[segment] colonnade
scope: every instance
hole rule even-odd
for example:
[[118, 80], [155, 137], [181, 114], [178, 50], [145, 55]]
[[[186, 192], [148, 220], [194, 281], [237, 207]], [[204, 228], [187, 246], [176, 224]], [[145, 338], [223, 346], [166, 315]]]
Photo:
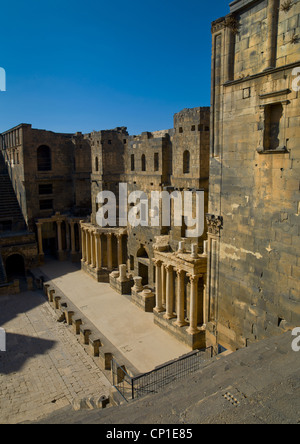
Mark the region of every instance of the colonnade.
[[[80, 220], [64, 219], [52, 219], [48, 219], [40, 220], [36, 223], [38, 240], [39, 253], [40, 257], [44, 255], [43, 242], [43, 235], [42, 231], [44, 223], [56, 223], [57, 229], [57, 244], [58, 248], [57, 250], [58, 256], [66, 251], [70, 251], [72, 255], [78, 253], [81, 249], [81, 241], [80, 237], [81, 235], [80, 224]], [[65, 223], [66, 227], [66, 238], [63, 243], [62, 224]], [[78, 245], [76, 245], [75, 226], [77, 226], [79, 235]]]
[[[161, 313], [165, 312], [164, 318], [168, 320], [177, 318], [175, 324], [179, 327], [183, 327], [189, 325], [187, 332], [192, 335], [199, 333], [198, 326], [199, 302], [199, 296], [198, 292], [199, 284], [199, 280], [205, 275], [189, 273], [183, 269], [179, 268], [174, 265], [164, 263], [160, 260], [155, 260], [156, 274], [156, 305], [155, 310], [157, 313]], [[188, 277], [190, 285], [190, 297], [189, 312], [186, 317], [186, 277]], [[205, 292], [205, 284], [204, 286], [204, 294]], [[186, 321], [188, 317], [189, 323]], [[176, 280], [174, 271], [176, 273]]]
[[[114, 268], [113, 245], [113, 238], [116, 237], [118, 247], [117, 251], [118, 257], [118, 267], [124, 263], [123, 258], [123, 239], [124, 233], [116, 233], [100, 231], [91, 227], [82, 227], [82, 260], [91, 267], [100, 270], [105, 267], [111, 272]], [[104, 246], [105, 242], [104, 238], [106, 238], [106, 256], [104, 250]]]

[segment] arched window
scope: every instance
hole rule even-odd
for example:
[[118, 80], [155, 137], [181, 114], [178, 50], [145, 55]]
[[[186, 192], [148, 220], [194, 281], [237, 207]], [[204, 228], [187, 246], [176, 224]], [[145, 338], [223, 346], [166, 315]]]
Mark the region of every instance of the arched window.
[[159, 153], [155, 153], [154, 158], [154, 171], [157, 172], [159, 171]]
[[97, 156], [95, 159], [95, 171], [98, 172], [99, 170], [99, 160]]
[[135, 171], [135, 156], [133, 153], [131, 156], [131, 171]]
[[190, 172], [190, 153], [189, 151], [185, 151], [183, 155], [183, 173], [185, 174], [189, 174]]
[[26, 273], [25, 266], [25, 262], [23, 256], [20, 254], [14, 254], [10, 256], [9, 256], [6, 261], [6, 272], [9, 283], [10, 282], [17, 278], [25, 277]]
[[144, 155], [142, 155], [142, 171], [145, 172], [146, 170], [146, 156]]
[[37, 161], [38, 171], [51, 171], [52, 169], [51, 149], [47, 146], [40, 146], [37, 151]]

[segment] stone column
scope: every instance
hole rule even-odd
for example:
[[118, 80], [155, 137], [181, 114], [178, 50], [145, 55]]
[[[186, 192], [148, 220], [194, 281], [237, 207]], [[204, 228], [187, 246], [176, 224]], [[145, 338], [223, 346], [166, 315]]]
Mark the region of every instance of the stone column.
[[70, 251], [71, 250], [71, 246], [70, 231], [71, 225], [70, 225], [71, 223], [67, 221], [66, 222], [66, 247], [67, 251]]
[[37, 226], [38, 238], [39, 257], [40, 263], [43, 263], [44, 259], [43, 243], [42, 232], [42, 223], [37, 223], [36, 226]]
[[42, 223], [36, 223], [37, 228], [38, 232], [38, 241], [39, 251], [39, 255], [44, 255], [43, 248], [42, 230]]
[[95, 234], [92, 230], [91, 235], [91, 264], [92, 268], [96, 268], [96, 256], [95, 239]]
[[81, 253], [82, 250], [82, 233], [80, 223], [78, 223], [78, 227], [79, 239], [79, 249]]
[[58, 257], [59, 261], [63, 261], [66, 260], [66, 254], [63, 250], [62, 235], [62, 220], [58, 220], [57, 223], [57, 227], [58, 245]]
[[186, 271], [178, 269], [180, 270], [176, 270], [177, 276], [177, 316], [178, 314], [176, 324], [178, 327], [182, 327], [188, 324], [185, 321], [185, 272]]
[[86, 259], [86, 236], [85, 229], [83, 228], [81, 228], [81, 232], [82, 248], [82, 259], [85, 263]]
[[123, 236], [124, 235], [120, 234], [117, 236], [118, 244], [118, 266], [119, 266], [123, 264], [123, 246], [122, 244]]
[[76, 253], [75, 235], [75, 226], [74, 228], [75, 222], [73, 221], [70, 222], [71, 234], [71, 253], [74, 254]]
[[162, 304], [162, 262], [158, 260], [155, 261], [156, 271], [156, 306], [154, 309], [156, 313], [160, 313], [164, 311]]
[[198, 325], [198, 284], [199, 278], [200, 276], [193, 275], [189, 275], [190, 279], [191, 286], [190, 305], [190, 326], [187, 331], [190, 335], [193, 335], [198, 333], [199, 331], [197, 327]]
[[89, 239], [89, 233], [88, 229], [85, 229], [85, 235], [86, 251], [86, 263], [88, 266], [89, 262], [89, 246], [90, 248]]
[[133, 290], [137, 291], [135, 292], [139, 292], [143, 291], [142, 278], [142, 277], [137, 276], [133, 278], [134, 280], [134, 285]]
[[166, 307], [166, 270], [164, 265], [163, 263], [161, 268], [162, 276], [162, 303], [163, 307]]
[[102, 245], [101, 234], [99, 233], [97, 233], [95, 234], [96, 238], [96, 266], [97, 270], [101, 270], [102, 266]]
[[234, 56], [235, 48], [235, 36], [233, 30], [229, 27], [228, 26], [225, 30], [225, 72], [224, 77], [225, 83], [234, 80], [234, 70], [235, 54]]
[[120, 282], [126, 282], [127, 280], [127, 268], [126, 264], [121, 264], [119, 267], [119, 278]]
[[167, 264], [166, 269], [167, 276], [166, 281], [166, 313], [164, 317], [169, 320], [174, 318], [174, 283], [173, 266]]
[[108, 233], [110, 234], [107, 234], [107, 255], [108, 269], [110, 272], [113, 268], [113, 264], [112, 247], [112, 233]]
[[208, 318], [207, 301], [207, 290], [206, 292], [207, 286], [207, 275], [204, 275], [203, 282], [203, 322], [204, 326], [206, 326], [208, 322]]
[[209, 320], [212, 321], [216, 320], [216, 293], [217, 271], [217, 247], [218, 247], [216, 239], [212, 239], [211, 244], [211, 248], [210, 269], [210, 294], [209, 315]]
[[58, 241], [58, 253], [61, 253], [63, 251], [62, 246], [62, 231], [61, 229], [62, 221], [57, 221], [57, 225]]
[[267, 24], [268, 30], [267, 43], [266, 66], [266, 70], [271, 69], [276, 67], [277, 50], [278, 28], [279, 12], [280, 4], [280, 0], [268, 0], [267, 19]]

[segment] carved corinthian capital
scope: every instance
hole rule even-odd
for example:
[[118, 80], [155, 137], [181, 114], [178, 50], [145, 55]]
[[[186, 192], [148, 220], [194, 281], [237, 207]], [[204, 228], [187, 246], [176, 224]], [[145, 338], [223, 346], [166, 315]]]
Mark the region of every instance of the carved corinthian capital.
[[206, 217], [208, 228], [208, 233], [215, 236], [219, 236], [220, 235], [220, 231], [223, 227], [223, 219], [222, 217], [209, 214], [207, 214]]

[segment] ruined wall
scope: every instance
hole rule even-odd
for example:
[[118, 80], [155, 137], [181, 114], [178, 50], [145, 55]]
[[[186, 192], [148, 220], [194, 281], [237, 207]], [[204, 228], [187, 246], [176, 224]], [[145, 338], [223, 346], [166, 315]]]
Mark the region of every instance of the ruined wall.
[[76, 216], [82, 216], [89, 215], [91, 210], [91, 187], [90, 176], [92, 168], [91, 161], [91, 146], [81, 133], [76, 133], [72, 138], [73, 148], [72, 146], [73, 155], [73, 170], [72, 175], [74, 200], [73, 213]]
[[[24, 218], [30, 229], [34, 228], [34, 219], [49, 216], [57, 212], [65, 213], [71, 212], [75, 215], [84, 215], [90, 213], [91, 201], [90, 184], [91, 162], [91, 151], [90, 144], [83, 137], [81, 133], [75, 135], [59, 134], [48, 131], [32, 129], [31, 125], [22, 124], [2, 134], [2, 150], [14, 190], [22, 211]], [[38, 162], [38, 149], [44, 146], [49, 147], [51, 168], [39, 168]], [[40, 205], [44, 202], [49, 205]]]
[[91, 178], [92, 186], [92, 223], [96, 225], [96, 214], [98, 210], [97, 202], [96, 202], [99, 192], [104, 191], [110, 191], [114, 193], [117, 198], [117, 202], [118, 204], [119, 190], [119, 185], [122, 176], [125, 172], [125, 149], [128, 138], [127, 128], [122, 127], [111, 130], [95, 132], [85, 136], [87, 137], [90, 143], [92, 152], [91, 156], [92, 166], [92, 174]]
[[[81, 212], [86, 213], [90, 207], [90, 147], [76, 142], [72, 135], [57, 134], [52, 132], [32, 129], [30, 125], [21, 125], [20, 130], [20, 143], [18, 147], [18, 158], [17, 151], [14, 155], [14, 161], [10, 161], [8, 165], [16, 195], [21, 205], [25, 219], [30, 229], [34, 229], [34, 219], [50, 216], [57, 212], [65, 213], [70, 212], [77, 214]], [[44, 146], [48, 147], [51, 159], [51, 167], [39, 171], [38, 162], [38, 149]], [[75, 170], [77, 165], [79, 169]]]
[[[213, 337], [226, 348], [234, 349], [245, 346], [252, 342], [281, 333], [288, 326], [300, 326], [299, 294], [300, 256], [299, 178], [300, 174], [300, 105], [299, 92], [292, 90], [293, 68], [300, 65], [299, 42], [291, 42], [289, 36], [299, 28], [300, 2], [294, 2], [288, 11], [282, 11], [274, 0], [255, 2], [242, 0], [232, 3], [232, 14], [213, 23], [212, 119], [209, 214], [209, 268], [208, 273], [209, 329]], [[233, 17], [237, 20], [235, 29], [228, 27]]]
[[27, 221], [27, 210], [26, 193], [24, 183], [25, 179], [24, 172], [24, 163], [23, 140], [24, 128], [31, 128], [31, 125], [20, 125], [2, 134], [1, 141], [2, 145], [1, 146], [3, 158], [4, 158], [11, 181], [14, 190], [25, 220]]
[[[161, 191], [170, 184], [170, 179], [172, 164], [172, 156], [171, 135], [173, 134], [172, 130], [154, 133], [143, 133], [139, 136], [131, 136], [128, 142], [125, 159], [126, 169], [125, 181], [128, 185], [128, 193], [135, 191], [143, 191], [148, 197], [149, 207], [144, 216], [149, 217], [148, 221], [150, 226], [151, 210], [150, 203], [152, 191]], [[143, 281], [144, 285], [154, 286], [155, 274], [153, 260], [153, 246], [155, 242], [155, 237], [160, 235], [165, 231], [160, 223], [160, 227], [145, 226], [141, 226], [134, 228], [128, 225], [128, 248], [129, 268], [133, 271], [135, 275], [143, 277]]]
[[[207, 213], [208, 207], [209, 171], [209, 159], [210, 127], [210, 107], [198, 107], [200, 108], [186, 109], [174, 115], [174, 125], [175, 133], [172, 144], [173, 154], [173, 167], [172, 171], [171, 184], [174, 190], [187, 191], [198, 190], [204, 190], [205, 194], [205, 214]], [[206, 236], [207, 230], [205, 226], [204, 235], [200, 238], [186, 238], [184, 224], [180, 227], [175, 227], [173, 218], [170, 236], [170, 243], [172, 248], [176, 251], [179, 241], [185, 240], [187, 249], [191, 249], [191, 244], [195, 243], [202, 247]], [[196, 213], [194, 210], [192, 217], [196, 218]]]

